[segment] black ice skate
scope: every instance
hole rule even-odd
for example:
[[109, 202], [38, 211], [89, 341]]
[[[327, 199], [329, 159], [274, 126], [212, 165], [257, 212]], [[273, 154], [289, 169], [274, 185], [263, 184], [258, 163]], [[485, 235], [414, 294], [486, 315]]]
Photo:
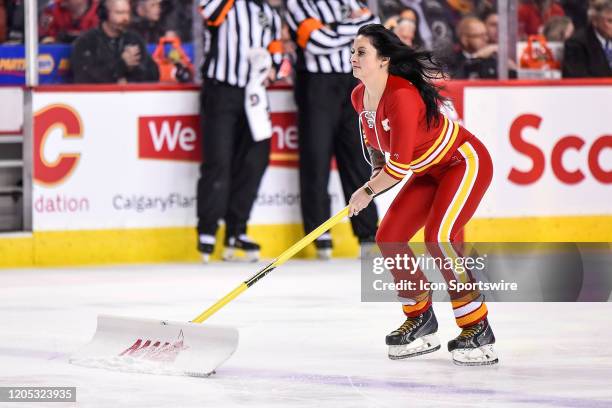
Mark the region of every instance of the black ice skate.
[[204, 234], [200, 234], [198, 242], [198, 250], [201, 254], [202, 258], [202, 262], [206, 264], [210, 262], [210, 257], [214, 250], [215, 240], [215, 236]]
[[438, 324], [432, 307], [425, 312], [417, 317], [410, 317], [397, 329], [386, 336], [386, 344], [389, 346], [388, 357], [393, 360], [409, 358], [437, 351], [440, 347], [440, 342], [436, 335]]
[[320, 260], [330, 260], [332, 257], [332, 252], [333, 244], [332, 246], [331, 236], [328, 234], [324, 234], [315, 241], [317, 257]]
[[226, 238], [225, 247], [223, 254], [223, 259], [226, 261], [241, 261], [254, 262], [259, 260], [260, 250], [260, 245], [253, 241], [244, 234], [240, 234], [242, 235]]
[[495, 341], [495, 337], [489, 324], [487, 318], [475, 325], [464, 328], [459, 336], [448, 342], [448, 349], [452, 354], [453, 362], [458, 365], [470, 366], [487, 365], [492, 365], [498, 363], [498, 358], [493, 348]]

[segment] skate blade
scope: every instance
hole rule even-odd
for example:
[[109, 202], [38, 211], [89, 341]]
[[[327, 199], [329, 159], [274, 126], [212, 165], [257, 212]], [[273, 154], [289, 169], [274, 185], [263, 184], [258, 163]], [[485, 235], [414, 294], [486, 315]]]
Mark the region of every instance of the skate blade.
[[434, 334], [430, 334], [417, 339], [410, 343], [403, 345], [389, 345], [388, 357], [393, 360], [397, 360], [410, 358], [434, 352], [441, 348], [439, 338]]
[[231, 262], [242, 262], [247, 263], [256, 262], [259, 260], [260, 252], [258, 251], [246, 251], [241, 249], [229, 248], [225, 248], [223, 252], [223, 256], [222, 257], [224, 261]]
[[202, 254], [201, 256], [203, 265], [204, 264], [209, 264], [210, 262], [210, 254]]
[[460, 366], [481, 366], [498, 364], [499, 361], [492, 344], [472, 349], [457, 349], [452, 352], [453, 363]]

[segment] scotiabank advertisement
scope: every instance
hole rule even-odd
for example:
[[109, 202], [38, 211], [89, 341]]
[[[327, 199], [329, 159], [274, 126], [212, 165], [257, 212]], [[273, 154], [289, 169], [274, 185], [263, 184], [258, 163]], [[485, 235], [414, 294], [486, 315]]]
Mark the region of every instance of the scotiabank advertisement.
[[612, 86], [540, 86], [514, 87], [465, 87], [464, 92], [464, 116], [466, 127], [484, 141], [493, 156], [494, 170], [493, 183], [476, 215], [482, 217], [558, 216], [571, 215], [602, 215], [612, 213], [612, 105], [610, 101]]

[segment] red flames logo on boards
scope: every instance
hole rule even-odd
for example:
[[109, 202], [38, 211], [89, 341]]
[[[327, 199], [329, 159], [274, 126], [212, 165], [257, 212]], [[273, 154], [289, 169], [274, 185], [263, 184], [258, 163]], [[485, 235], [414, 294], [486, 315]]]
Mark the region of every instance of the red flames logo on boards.
[[82, 155], [78, 152], [67, 152], [61, 151], [52, 163], [47, 160], [44, 153], [46, 144], [49, 136], [53, 131], [58, 130], [61, 132], [61, 138], [66, 140], [83, 138], [84, 127], [81, 119], [77, 111], [68, 105], [56, 104], [52, 104], [36, 112], [34, 116], [34, 138], [33, 142], [34, 152], [33, 158], [34, 176], [34, 180], [39, 184], [49, 186], [57, 185], [67, 180], [76, 168]]

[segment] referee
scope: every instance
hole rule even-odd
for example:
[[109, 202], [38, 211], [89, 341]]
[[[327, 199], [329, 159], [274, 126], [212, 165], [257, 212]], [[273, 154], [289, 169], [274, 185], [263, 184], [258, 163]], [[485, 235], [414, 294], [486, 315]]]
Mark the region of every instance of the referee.
[[[282, 58], [282, 46], [280, 40], [281, 26], [280, 15], [263, 0], [201, 0], [201, 12], [210, 33], [210, 49], [205, 58], [202, 70], [204, 81], [201, 93], [201, 119], [203, 138], [203, 161], [200, 167], [200, 176], [197, 186], [198, 248], [207, 263], [215, 245], [215, 240], [219, 219], [225, 219], [226, 228], [224, 260], [233, 260], [237, 252], [244, 252], [248, 260], [257, 260], [259, 253], [259, 245], [247, 237], [246, 232], [248, 219], [263, 175], [268, 163], [271, 133], [264, 138], [254, 138], [245, 107], [246, 86], [251, 86], [250, 79], [258, 75], [248, 58], [254, 49], [267, 49], [272, 56], [272, 62], [278, 66]], [[265, 76], [271, 79], [276, 74], [273, 66]]]
[[[352, 41], [362, 25], [379, 22], [360, 0], [287, 0], [287, 20], [293, 39], [298, 45], [296, 72], [295, 97], [299, 112], [298, 118], [299, 142], [301, 203], [305, 232], [308, 233], [330, 217], [330, 200], [328, 189], [331, 159], [335, 155], [345, 199], [349, 201], [351, 194], [369, 179], [371, 170], [362, 157], [357, 115], [351, 105], [351, 92], [358, 82], [353, 76], [350, 62]], [[353, 231], [363, 245], [374, 242], [377, 225], [377, 210], [373, 203], [351, 220]], [[315, 241], [319, 258], [330, 259], [332, 246], [331, 237], [328, 232]]]

